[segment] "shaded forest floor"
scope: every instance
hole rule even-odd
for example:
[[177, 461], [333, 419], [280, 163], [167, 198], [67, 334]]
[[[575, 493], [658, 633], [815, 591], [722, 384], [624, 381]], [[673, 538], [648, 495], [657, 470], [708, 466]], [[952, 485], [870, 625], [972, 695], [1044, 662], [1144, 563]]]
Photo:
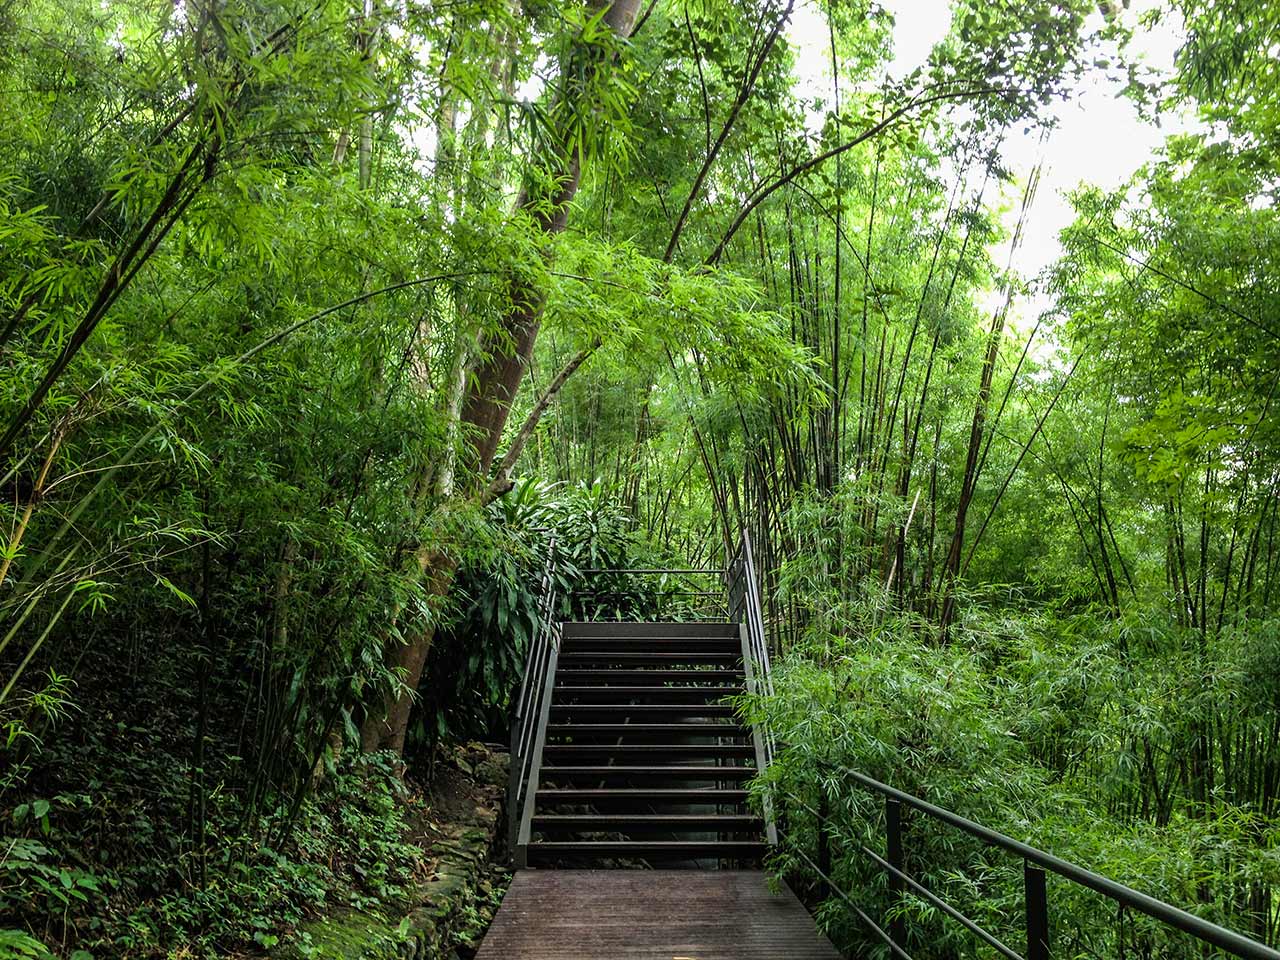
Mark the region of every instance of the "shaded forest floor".
[[[257, 714], [242, 707], [246, 697], [233, 669], [211, 669], [202, 692], [198, 674], [208, 667], [149, 657], [140, 638], [125, 649], [96, 651], [82, 660], [66, 717], [26, 753], [24, 769], [5, 771], [0, 805], [0, 928], [26, 929], [63, 957], [253, 956], [283, 945], [311, 920], [337, 910], [407, 911], [456, 844], [459, 821], [470, 823], [481, 808], [499, 817], [502, 760], [480, 744], [438, 745], [430, 763], [401, 780], [391, 756], [327, 753], [315, 772], [314, 789], [299, 803], [270, 784], [269, 771], [245, 769], [244, 756], [271, 756], [272, 748], [255, 743]], [[479, 909], [460, 933], [463, 942], [486, 922]], [[19, 946], [0, 944], [0, 955], [23, 955]], [[129, 663], [125, 675], [112, 675], [105, 666]]]

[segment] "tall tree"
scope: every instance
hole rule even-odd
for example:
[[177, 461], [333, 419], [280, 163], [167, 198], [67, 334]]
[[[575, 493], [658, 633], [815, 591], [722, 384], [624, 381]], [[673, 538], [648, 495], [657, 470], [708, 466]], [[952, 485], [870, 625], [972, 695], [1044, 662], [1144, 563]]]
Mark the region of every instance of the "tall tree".
[[[584, 16], [565, 20], [573, 32], [561, 40], [564, 44], [548, 112], [551, 122], [546, 140], [526, 171], [516, 204], [517, 219], [527, 224], [541, 257], [551, 260], [555, 238], [565, 230], [591, 147], [606, 141], [610, 131], [596, 129], [598, 108], [617, 109], [616, 76], [622, 70], [624, 45], [636, 24], [641, 0], [595, 0], [583, 8]], [[513, 271], [506, 281], [507, 306], [497, 322], [479, 340], [474, 368], [468, 371], [459, 415], [461, 451], [459, 458], [461, 484], [437, 491], [442, 500], [478, 498], [485, 487], [514, 401], [532, 357], [542, 319], [545, 291], [530, 273]], [[428, 616], [406, 628], [404, 643], [394, 639], [388, 646], [388, 664], [398, 671], [403, 681], [370, 710], [361, 734], [365, 748], [403, 751], [412, 705], [437, 626]], [[457, 555], [429, 544], [416, 550], [415, 562], [427, 596], [438, 603], [448, 595], [457, 569]], [[529, 433], [521, 430], [516, 442], [523, 444]]]

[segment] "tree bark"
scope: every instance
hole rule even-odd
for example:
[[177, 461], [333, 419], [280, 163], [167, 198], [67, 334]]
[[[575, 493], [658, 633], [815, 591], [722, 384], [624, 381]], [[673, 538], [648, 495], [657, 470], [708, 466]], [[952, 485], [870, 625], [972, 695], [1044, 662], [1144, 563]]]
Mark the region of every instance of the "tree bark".
[[995, 366], [997, 361], [1010, 294], [1006, 299], [1005, 305], [997, 310], [992, 323], [980, 376], [979, 390], [975, 403], [967, 455], [957, 507], [953, 532], [943, 569], [943, 597], [940, 621], [940, 639], [947, 642], [956, 612], [955, 585], [960, 573], [967, 515], [976, 487], [979, 455], [982, 445], [988, 402], [990, 397]]
[[[386, 666], [400, 672], [400, 682], [385, 699], [382, 712], [369, 712], [361, 729], [361, 746], [364, 751], [391, 750], [399, 755], [403, 753], [411, 712], [413, 699], [422, 675], [434, 636], [434, 623], [428, 623], [417, 628], [406, 643], [390, 642], [386, 654]], [[421, 553], [417, 561], [424, 575], [424, 592], [430, 601], [443, 601], [451, 588], [457, 568], [457, 560], [446, 554], [432, 550]]]

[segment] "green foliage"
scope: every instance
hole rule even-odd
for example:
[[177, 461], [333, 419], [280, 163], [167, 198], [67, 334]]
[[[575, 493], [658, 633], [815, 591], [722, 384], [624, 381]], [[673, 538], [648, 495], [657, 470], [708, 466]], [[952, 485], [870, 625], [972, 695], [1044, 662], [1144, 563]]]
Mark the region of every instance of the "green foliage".
[[[594, 9], [570, 7], [565, 13], [565, 29], [560, 34], [558, 86], [553, 90], [549, 109], [543, 123], [534, 125], [534, 151], [553, 151], [556, 155], [573, 157], [583, 164], [604, 159], [607, 169], [624, 173], [630, 156], [630, 111], [636, 92], [628, 75], [628, 63], [623, 54], [627, 42], [618, 37], [606, 20], [610, 7], [602, 5]], [[549, 129], [545, 138], [538, 135], [544, 126]]]
[[[1136, 619], [1104, 630], [1092, 616], [1065, 620], [984, 614], [971, 618], [962, 641], [941, 647], [906, 617], [884, 618], [882, 607], [869, 602], [850, 611], [850, 635], [811, 630], [775, 669], [775, 695], [746, 702], [747, 715], [769, 722], [786, 748], [756, 790], [780, 798], [791, 842], [813, 857], [818, 792], [826, 795], [837, 878], [873, 917], [892, 916], [884, 875], [857, 848], [884, 849], [883, 799], [852, 784], [839, 770], [855, 769], [1171, 903], [1197, 903], [1200, 914], [1229, 927], [1269, 937], [1268, 915], [1257, 912], [1257, 892], [1277, 884], [1275, 800], [1268, 789], [1253, 793], [1256, 774], [1276, 761], [1270, 729], [1280, 717], [1274, 691], [1276, 621], [1265, 622], [1202, 653], [1189, 636]], [[908, 873], [1010, 944], [1020, 937], [1021, 864], [954, 829], [909, 811], [903, 828]], [[1154, 923], [1130, 920], [1126, 926], [1079, 888], [1054, 886], [1054, 952], [1107, 954], [1122, 949], [1153, 956], [1175, 956], [1189, 948], [1180, 936]], [[922, 900], [909, 897], [903, 909], [911, 953], [971, 952], [970, 935]], [[1195, 794], [1196, 743], [1207, 715], [1241, 751], [1224, 758], [1212, 797]], [[822, 913], [852, 952], [876, 949], [866, 930], [831, 898]], [[777, 866], [807, 878], [811, 872], [787, 845]]]
[[0, 930], [0, 950], [4, 951], [3, 955], [14, 959], [31, 957], [41, 960], [52, 955], [44, 944], [24, 932], [17, 930]]
[[674, 619], [689, 611], [689, 599], [678, 596], [680, 583], [614, 571], [679, 565], [679, 559], [637, 538], [630, 517], [599, 483], [553, 486], [527, 478], [487, 510], [493, 537], [488, 550], [459, 572], [453, 600], [457, 611], [433, 644], [424, 684], [433, 694], [419, 709], [415, 734], [426, 756], [437, 740], [483, 738], [503, 743], [508, 735], [509, 705], [522, 676], [530, 641], [540, 628], [543, 582], [549, 554], [554, 558], [557, 618], [568, 620], [615, 619], [627, 620]]
[[[747, 709], [770, 719], [788, 745], [772, 780], [781, 789], [824, 790], [842, 842], [839, 875], [883, 906], [884, 880], [848, 853], [856, 839], [878, 848], [878, 807], [825, 771], [847, 763], [1274, 942], [1276, 818], [1280, 435], [1277, 431], [1276, 3], [1176, 1], [1138, 19], [1109, 2], [956, 2], [950, 30], [918, 71], [894, 77], [892, 14], [867, 0], [821, 3], [829, 48], [796, 46], [779, 4], [729, 0], [648, 5], [634, 37], [614, 34], [606, 8], [577, 2], [413, 4], [255, 0], [175, 5], [157, 0], [0, 2], [0, 807], [8, 839], [0, 849], [0, 953], [140, 957], [266, 948], [327, 902], [394, 902], [421, 863], [405, 832], [415, 806], [390, 756], [352, 758], [384, 695], [416, 687], [408, 778], [429, 774], [440, 738], [506, 739], [506, 712], [533, 633], [553, 536], [560, 617], [654, 618], [694, 613], [689, 581], [615, 572], [623, 567], [717, 567], [742, 526], [752, 529], [780, 668], [776, 695]], [[1118, 191], [1081, 187], [1042, 318], [1016, 308], [1033, 287], [992, 255], [1019, 235], [1004, 224], [1016, 178], [1001, 147], [1007, 132], [1041, 125], [1083, 75], [1118, 80], [1147, 113], [1193, 109], [1208, 126], [1174, 138]], [[930, 883], [1012, 938], [1017, 866], [913, 823], [909, 856]], [[473, 446], [488, 416], [479, 383], [494, 388], [521, 482], [490, 503]], [[1122, 936], [1090, 904], [1062, 895], [1059, 953], [1103, 952]], [[1186, 25], [1174, 73], [1154, 76], [1123, 47], [1131, 32], [1160, 19]], [[960, 935], [914, 899], [907, 914], [920, 955], [964, 955]], [[1178, 950], [1140, 923], [1122, 935], [1149, 956]], [[868, 948], [845, 910], [827, 901], [822, 913], [842, 938]], [[799, 90], [797, 73], [831, 62], [831, 90]], [[397, 655], [428, 653], [420, 684]], [[790, 807], [798, 840], [813, 839], [803, 807]]]
[[[269, 839], [289, 813], [284, 810], [246, 821], [246, 809], [233, 795], [219, 798], [210, 805], [207, 830], [220, 838], [217, 846], [203, 849], [175, 842], [148, 814], [173, 802], [182, 803], [187, 791], [179, 763], [154, 772], [147, 805], [121, 804], [123, 794], [101, 783], [102, 796], [62, 796], [18, 805], [9, 813], [13, 830], [0, 863], [0, 913], [37, 925], [41, 917], [57, 917], [57, 938], [98, 956], [149, 956], [162, 954], [168, 944], [183, 943], [197, 956], [214, 956], [235, 945], [267, 945], [283, 938], [310, 911], [333, 904], [393, 904], [405, 898], [422, 862], [422, 849], [408, 840], [408, 818], [419, 815], [418, 805], [407, 803], [391, 758], [372, 756], [341, 762], [302, 805], [286, 841]], [[183, 888], [148, 896], [146, 891], [163, 889], [171, 870], [187, 878]], [[97, 754], [70, 760], [92, 770], [109, 762]], [[13, 932], [13, 950], [32, 949], [32, 956], [46, 956]], [[87, 835], [101, 838], [96, 850], [84, 841]]]

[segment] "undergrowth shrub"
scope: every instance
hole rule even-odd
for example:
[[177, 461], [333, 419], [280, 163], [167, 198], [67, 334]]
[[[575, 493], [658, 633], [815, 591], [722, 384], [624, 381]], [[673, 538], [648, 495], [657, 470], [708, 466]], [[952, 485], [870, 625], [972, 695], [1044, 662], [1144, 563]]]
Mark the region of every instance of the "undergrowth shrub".
[[[816, 810], [826, 807], [833, 854], [832, 875], [878, 923], [900, 914], [907, 924], [909, 952], [918, 957], [982, 956], [977, 939], [913, 894], [892, 907], [885, 873], [860, 851], [860, 845], [884, 855], [884, 798], [859, 786], [841, 771], [850, 768], [1167, 901], [1264, 940], [1269, 932], [1266, 892], [1280, 885], [1280, 836], [1265, 776], [1277, 720], [1275, 624], [1266, 622], [1208, 639], [1135, 618], [1120, 622], [1084, 615], [1064, 619], [1037, 613], [1013, 618], [977, 609], [949, 645], [910, 616], [892, 614], [882, 600], [864, 602], [840, 632], [810, 630], [775, 663], [773, 696], [743, 698], [749, 717], [768, 723], [782, 744], [776, 764], [754, 789], [772, 794], [783, 813], [785, 837], [774, 867], [802, 879], [834, 936], [856, 955], [884, 956], [884, 948], [846, 907], [821, 885], [796, 850], [813, 857], [817, 848]], [[904, 809], [903, 840], [907, 872], [1017, 949], [1024, 941], [1021, 861], [910, 809]], [[1138, 916], [1117, 917], [1115, 903], [1051, 875], [1050, 896], [1055, 956], [1115, 956], [1122, 947], [1144, 957], [1186, 957], [1198, 950], [1191, 939]], [[1206, 715], [1236, 732], [1242, 769], [1221, 778], [1206, 797], [1189, 785], [1186, 762]]]
[[686, 564], [636, 535], [634, 520], [600, 484], [553, 485], [527, 479], [486, 510], [492, 541], [490, 548], [460, 569], [453, 596], [453, 612], [433, 644], [421, 689], [429, 692], [422, 700], [411, 729], [411, 749], [417, 757], [431, 756], [431, 746], [441, 738], [507, 740], [508, 701], [518, 686], [530, 641], [537, 627], [544, 575], [553, 538], [555, 545], [556, 617], [566, 620], [614, 619], [623, 620], [677, 619], [690, 612], [690, 601], [673, 578], [621, 573], [617, 570], [682, 567]]
[[[187, 957], [225, 956], [228, 951], [275, 945], [311, 912], [340, 903], [362, 908], [406, 901], [411, 882], [423, 871], [423, 849], [408, 840], [409, 821], [421, 812], [420, 802], [407, 795], [391, 755], [351, 755], [338, 762], [295, 811], [279, 807], [266, 816], [247, 816], [244, 802], [233, 792], [214, 792], [204, 813], [202, 844], [158, 827], [146, 805], [120, 804], [112, 792], [58, 795], [5, 810], [7, 840], [0, 852], [0, 919], [27, 932], [9, 931], [0, 940], [0, 956], [53, 957], [52, 946], [77, 959], [173, 956], [174, 944], [184, 944]], [[187, 771], [176, 761], [165, 778], [150, 785], [175, 800], [188, 794]], [[110, 764], [108, 757], [91, 757], [86, 762]]]

